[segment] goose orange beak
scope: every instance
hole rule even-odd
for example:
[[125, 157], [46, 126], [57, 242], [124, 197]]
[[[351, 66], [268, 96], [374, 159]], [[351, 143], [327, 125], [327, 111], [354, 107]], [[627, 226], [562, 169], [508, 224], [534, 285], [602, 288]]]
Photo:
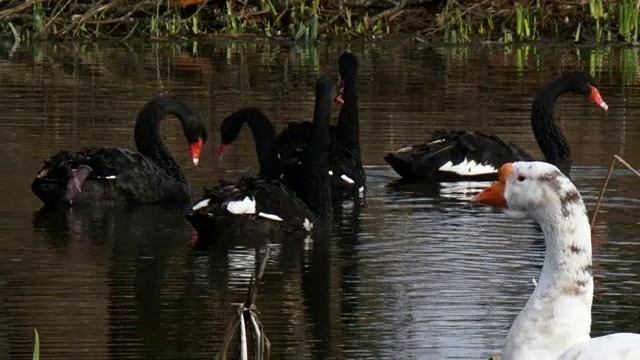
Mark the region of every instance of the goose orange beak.
[[201, 153], [202, 147], [204, 142], [202, 138], [199, 138], [197, 142], [190, 145], [191, 155], [193, 163], [194, 166], [198, 166], [199, 162], [199, 158]]
[[221, 144], [219, 148], [218, 157], [220, 158], [224, 157], [223, 156], [229, 149], [230, 144]]
[[473, 203], [478, 203], [496, 208], [501, 209], [507, 208], [507, 204], [504, 195], [504, 190], [505, 186], [502, 182], [497, 182], [490, 186], [474, 197], [471, 201]]
[[606, 111], [608, 110], [608, 105], [604, 102], [598, 89], [594, 86], [589, 85], [591, 89], [590, 100], [591, 100], [596, 104]]
[[504, 194], [506, 185], [506, 182], [513, 172], [513, 166], [511, 163], [507, 163], [501, 166], [499, 173], [499, 180], [474, 197], [471, 201], [473, 203], [478, 203], [500, 209], [504, 209], [508, 207]]

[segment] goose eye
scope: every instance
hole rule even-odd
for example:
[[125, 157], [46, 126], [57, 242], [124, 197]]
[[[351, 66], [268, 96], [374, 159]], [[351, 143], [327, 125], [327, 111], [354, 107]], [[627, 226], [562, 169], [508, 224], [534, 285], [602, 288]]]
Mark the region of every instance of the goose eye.
[[517, 178], [518, 181], [521, 182], [525, 180], [527, 178], [523, 175], [519, 175]]

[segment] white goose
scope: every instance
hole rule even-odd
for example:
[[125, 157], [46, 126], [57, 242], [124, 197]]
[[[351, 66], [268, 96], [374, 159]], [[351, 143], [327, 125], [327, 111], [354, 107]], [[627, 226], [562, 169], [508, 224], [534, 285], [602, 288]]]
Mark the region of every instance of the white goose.
[[594, 359], [623, 360], [640, 359], [640, 334], [628, 333], [617, 333], [595, 338], [590, 338], [591, 312], [593, 292], [591, 232], [586, 209], [580, 194], [573, 183], [553, 165], [543, 162], [515, 162], [502, 165], [499, 174], [499, 181], [476, 196], [472, 201], [501, 209], [509, 216], [520, 218], [528, 217], [539, 223], [545, 236], [546, 254], [537, 286], [524, 307], [513, 323], [508, 333], [501, 360], [589, 360]]

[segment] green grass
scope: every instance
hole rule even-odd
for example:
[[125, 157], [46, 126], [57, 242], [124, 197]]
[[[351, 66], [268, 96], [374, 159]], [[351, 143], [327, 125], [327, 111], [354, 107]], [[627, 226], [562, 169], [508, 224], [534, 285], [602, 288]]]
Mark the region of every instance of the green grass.
[[[430, 35], [440, 34], [442, 42], [455, 44], [489, 40], [507, 43], [518, 42], [528, 42], [545, 39], [567, 39], [577, 42], [591, 42], [595, 43], [620, 42], [634, 45], [638, 44], [638, 25], [640, 6], [640, 0], [621, 0], [617, 2], [602, 0], [590, 0], [586, 6], [575, 5], [564, 13], [552, 13], [556, 9], [546, 8], [542, 1], [538, 0], [533, 2], [516, 2], [512, 8], [500, 9], [501, 11], [483, 8], [485, 11], [478, 11], [478, 2], [471, 5], [452, 1], [447, 1], [437, 19], [438, 27], [424, 32]], [[496, 32], [497, 27], [500, 31]]]
[[75, 0], [61, 0], [54, 2], [38, 2], [34, 5], [19, 2], [12, 8], [0, 9], [0, 34], [23, 42], [35, 38], [138, 38], [184, 39], [205, 36], [239, 36], [250, 35], [268, 38], [283, 37], [302, 42], [312, 42], [329, 37], [352, 38], [387, 34], [402, 31], [404, 22], [422, 18], [414, 16], [415, 11], [431, 12], [419, 26], [424, 27], [410, 30], [416, 39], [454, 44], [463, 44], [481, 41], [498, 41], [506, 43], [558, 39], [592, 43], [619, 42], [637, 45], [640, 0], [590, 0], [587, 4], [558, 7], [552, 2], [541, 0], [500, 4], [487, 0], [465, 1], [446, 0], [441, 7], [427, 10], [406, 0], [396, 0], [364, 6], [351, 2], [340, 2], [340, 7], [334, 2], [315, 0], [298, 0], [285, 7], [272, 0], [260, 0], [251, 6], [241, 0], [229, 0], [219, 3], [209, 2], [205, 5], [184, 9], [172, 6], [165, 0], [130, 2], [108, 2], [93, 0], [80, 12]]
[[40, 356], [40, 347], [39, 336], [37, 331], [38, 330], [34, 328], [35, 338], [33, 353], [33, 360], [39, 360]]

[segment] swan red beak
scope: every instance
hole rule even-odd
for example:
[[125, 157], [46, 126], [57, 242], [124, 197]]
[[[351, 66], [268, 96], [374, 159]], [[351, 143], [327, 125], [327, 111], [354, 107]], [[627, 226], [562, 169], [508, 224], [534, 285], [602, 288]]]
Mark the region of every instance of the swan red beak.
[[604, 102], [598, 89], [594, 86], [589, 85], [591, 89], [590, 99], [604, 110], [607, 111], [608, 109], [608, 105]]
[[202, 147], [204, 142], [202, 138], [199, 138], [197, 142], [190, 145], [191, 155], [193, 163], [194, 166], [198, 166], [199, 162], [199, 158], [201, 153]]
[[224, 157], [223, 156], [229, 149], [230, 144], [221, 144], [219, 148], [218, 157], [220, 158]]
[[507, 163], [501, 166], [499, 173], [499, 180], [495, 183], [484, 190], [471, 200], [472, 203], [478, 203], [500, 209], [504, 209], [508, 207], [504, 194], [507, 179], [510, 177], [513, 170], [513, 166], [511, 163]]

